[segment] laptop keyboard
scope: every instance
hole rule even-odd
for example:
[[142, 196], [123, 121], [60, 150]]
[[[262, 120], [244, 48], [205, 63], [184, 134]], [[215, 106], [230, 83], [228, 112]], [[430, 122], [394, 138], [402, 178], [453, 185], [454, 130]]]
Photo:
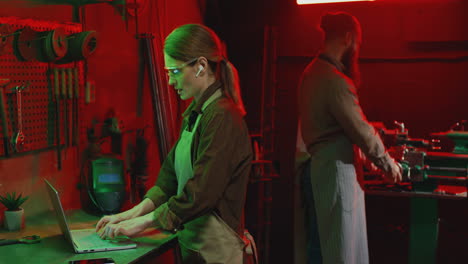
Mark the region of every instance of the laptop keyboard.
[[96, 232], [92, 229], [87, 229], [89, 230], [76, 230], [72, 231], [72, 235], [74, 240], [78, 245], [81, 248], [87, 248], [91, 249], [96, 248], [103, 248], [115, 246], [117, 245], [109, 241], [101, 239]]

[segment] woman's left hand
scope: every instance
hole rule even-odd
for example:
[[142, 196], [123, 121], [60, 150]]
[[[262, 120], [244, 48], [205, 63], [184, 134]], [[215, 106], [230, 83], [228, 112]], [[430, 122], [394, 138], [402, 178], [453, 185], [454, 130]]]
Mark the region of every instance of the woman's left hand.
[[153, 214], [152, 212], [145, 215], [131, 219], [127, 220], [114, 224], [107, 224], [104, 229], [99, 235], [102, 239], [107, 238], [112, 239], [120, 235], [131, 237], [145, 230], [145, 229], [154, 225], [153, 218]]

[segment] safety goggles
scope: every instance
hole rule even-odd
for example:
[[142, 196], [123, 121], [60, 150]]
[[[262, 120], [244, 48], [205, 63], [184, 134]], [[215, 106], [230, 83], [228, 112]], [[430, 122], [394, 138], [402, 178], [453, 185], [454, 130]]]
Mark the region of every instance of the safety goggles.
[[198, 60], [198, 57], [197, 57], [182, 64], [178, 66], [174, 66], [164, 67], [165, 70], [168, 75], [174, 77], [180, 74], [181, 73], [183, 68], [193, 63], [197, 60]]

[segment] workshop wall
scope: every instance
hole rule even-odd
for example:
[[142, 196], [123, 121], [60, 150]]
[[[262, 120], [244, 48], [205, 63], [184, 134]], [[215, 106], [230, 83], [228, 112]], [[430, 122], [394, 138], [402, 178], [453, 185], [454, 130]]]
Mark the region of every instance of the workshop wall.
[[[154, 128], [150, 95], [147, 78], [142, 99], [143, 114], [141, 118], [136, 118], [138, 58], [135, 17], [129, 14], [127, 20], [123, 20], [119, 13], [112, 7], [106, 4], [87, 5], [82, 16], [83, 30], [95, 30], [99, 34], [97, 51], [88, 59], [85, 69], [86, 80], [95, 83], [95, 88], [91, 95], [96, 99], [88, 104], [83, 104], [80, 113], [82, 139], [86, 139], [85, 131], [96, 123], [97, 129], [107, 117], [116, 117], [123, 132], [150, 125], [145, 134], [149, 147], [148, 153], [149, 173], [148, 188], [154, 184], [160, 167]], [[77, 188], [83, 152], [87, 146], [87, 141], [81, 140], [79, 146], [66, 148], [62, 152], [62, 169], [58, 170], [56, 152], [52, 150], [4, 159], [0, 158], [0, 193], [16, 191], [31, 196], [24, 205], [26, 216], [37, 214], [47, 210], [49, 204], [42, 178], [50, 180], [60, 191], [65, 209], [80, 208], [79, 192]], [[138, 33], [149, 32], [155, 34], [155, 41], [160, 41], [177, 26], [187, 23], [201, 23], [201, 10], [195, 0], [183, 4], [178, 1], [147, 1], [138, 14]], [[16, 17], [41, 21], [72, 22], [72, 8], [68, 6], [33, 6], [25, 1], [1, 1], [0, 6], [0, 17]], [[125, 153], [126, 146], [134, 140], [134, 133], [124, 133], [122, 149]], [[102, 153], [110, 152], [110, 140], [105, 140], [101, 147]], [[1, 73], [0, 78], [9, 78]], [[3, 205], [0, 210], [4, 210]]]

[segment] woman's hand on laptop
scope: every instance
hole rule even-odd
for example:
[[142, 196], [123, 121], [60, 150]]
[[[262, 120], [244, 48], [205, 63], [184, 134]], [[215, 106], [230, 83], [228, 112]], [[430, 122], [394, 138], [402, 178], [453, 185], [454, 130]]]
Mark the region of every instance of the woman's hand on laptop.
[[108, 224], [116, 224], [126, 220], [128, 220], [142, 216], [148, 213], [153, 211], [155, 208], [154, 203], [148, 198], [146, 198], [136, 206], [126, 211], [122, 212], [118, 214], [105, 216], [101, 218], [98, 222], [96, 226], [96, 232], [101, 233]]
[[100, 233], [108, 224], [116, 224], [126, 220], [128, 220], [137, 216], [134, 209], [132, 209], [113, 215], [107, 215], [101, 218], [98, 222], [96, 226], [96, 232]]
[[124, 220], [120, 215], [121, 214], [118, 214], [114, 215], [107, 215], [101, 218], [98, 222], [96, 226], [96, 231], [97, 233], [101, 233], [108, 224], [115, 224], [120, 222]]
[[[130, 237], [135, 235], [143, 231], [154, 224], [153, 219], [153, 214], [152, 212], [145, 215], [127, 220], [114, 223], [107, 222], [107, 223], [103, 228], [101, 232], [98, 231], [98, 235], [103, 239], [107, 238], [112, 239], [118, 236], [122, 235]], [[104, 217], [100, 222], [106, 218]]]

